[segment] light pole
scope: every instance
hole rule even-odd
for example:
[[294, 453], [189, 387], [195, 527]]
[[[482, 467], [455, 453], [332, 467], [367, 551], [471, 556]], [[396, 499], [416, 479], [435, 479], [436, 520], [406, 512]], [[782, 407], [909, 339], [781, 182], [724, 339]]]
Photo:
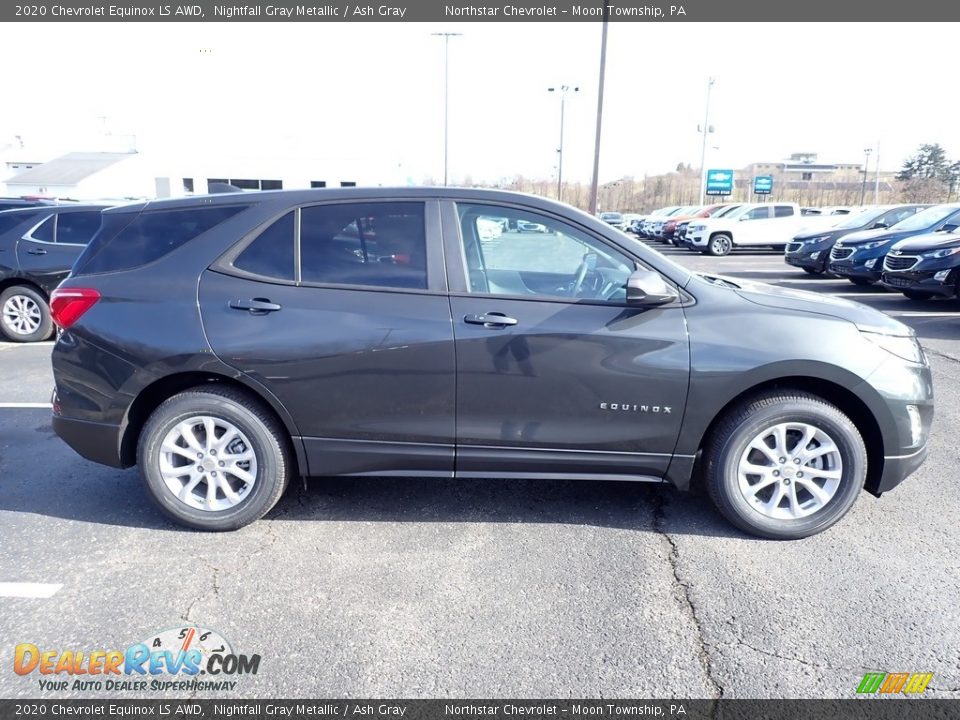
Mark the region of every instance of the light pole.
[[874, 204], [879, 205], [880, 172], [880, 141], [878, 139], [876, 149], [877, 153], [876, 158], [875, 182], [874, 193]]
[[703, 135], [701, 153], [701, 179], [699, 205], [704, 205], [704, 201], [706, 189], [706, 175], [705, 156], [708, 134], [711, 130], [709, 124], [709, 118], [711, 89], [715, 82], [715, 78], [709, 76], [707, 88], [705, 117], [702, 129]]
[[605, 78], [605, 67], [609, 11], [609, 6], [605, 5], [602, 26], [600, 61], [598, 88], [597, 116], [596, 121], [594, 157], [589, 210], [591, 214], [596, 215], [598, 210], [598, 194], [600, 149]]
[[863, 178], [861, 192], [860, 203], [861, 207], [864, 204], [868, 171], [869, 157], [872, 151], [872, 148], [864, 148], [865, 160], [863, 171]]
[[449, 128], [449, 41], [450, 37], [462, 36], [462, 33], [452, 32], [445, 32], [441, 33], [431, 33], [432, 36], [436, 36], [443, 37], [445, 46], [444, 51], [444, 180], [443, 184], [447, 187], [448, 181], [448, 164]]
[[557, 191], [557, 197], [558, 201], [562, 201], [562, 181], [563, 159], [564, 129], [565, 107], [565, 100], [567, 92], [578, 92], [579, 88], [566, 85], [559, 85], [561, 86], [547, 88], [549, 92], [558, 92], [561, 98], [560, 113], [560, 135], [558, 151], [558, 168]]

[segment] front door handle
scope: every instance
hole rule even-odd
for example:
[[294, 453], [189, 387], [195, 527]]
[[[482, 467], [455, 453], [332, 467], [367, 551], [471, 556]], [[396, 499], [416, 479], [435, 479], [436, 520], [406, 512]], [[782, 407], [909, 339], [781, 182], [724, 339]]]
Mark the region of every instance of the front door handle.
[[28, 254], [35, 255], [46, 255], [48, 251], [44, 249], [37, 248], [33, 249], [27, 250]]
[[490, 312], [482, 314], [472, 314], [464, 316], [464, 323], [483, 325], [486, 327], [499, 327], [514, 326], [518, 324], [518, 320], [498, 312]]
[[229, 306], [235, 309], [246, 310], [253, 314], [264, 314], [281, 310], [283, 306], [269, 301], [269, 299], [261, 298], [254, 298], [252, 299], [239, 299], [230, 301]]

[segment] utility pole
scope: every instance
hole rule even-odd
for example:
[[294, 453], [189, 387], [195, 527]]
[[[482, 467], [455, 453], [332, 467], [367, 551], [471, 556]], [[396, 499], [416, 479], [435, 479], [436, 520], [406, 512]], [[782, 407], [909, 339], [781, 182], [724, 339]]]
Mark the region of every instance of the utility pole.
[[602, 25], [602, 33], [598, 91], [598, 99], [595, 140], [594, 162], [591, 188], [590, 205], [590, 213], [596, 215], [598, 206], [598, 193], [599, 169], [603, 102], [605, 75], [605, 65], [608, 27], [609, 7], [604, 5], [604, 17]]
[[444, 37], [444, 141], [444, 186], [448, 186], [448, 159], [449, 137], [449, 39], [452, 37], [462, 36], [462, 33], [452, 32], [431, 33], [432, 36]]
[[872, 151], [872, 148], [864, 148], [865, 160], [863, 171], [863, 178], [861, 191], [860, 204], [862, 206], [865, 200], [866, 185], [868, 176], [868, 171], [869, 157]]
[[877, 154], [876, 158], [875, 185], [874, 190], [874, 204], [879, 205], [880, 174], [880, 141], [878, 139], [876, 149]]
[[701, 153], [701, 179], [699, 205], [703, 206], [706, 189], [706, 177], [707, 171], [705, 163], [705, 155], [708, 135], [710, 131], [709, 121], [709, 117], [711, 90], [715, 82], [715, 77], [709, 77], [707, 87], [705, 117], [702, 129], [703, 135]]

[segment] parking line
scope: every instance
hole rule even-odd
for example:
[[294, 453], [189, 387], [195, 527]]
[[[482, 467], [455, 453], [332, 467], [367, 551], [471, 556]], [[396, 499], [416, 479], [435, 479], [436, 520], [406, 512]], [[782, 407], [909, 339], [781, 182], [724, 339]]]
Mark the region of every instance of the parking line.
[[20, 402], [13, 402], [9, 403], [0, 403], [0, 409], [52, 409], [52, 403], [42, 403]]
[[41, 346], [53, 346], [57, 341], [37, 341], [39, 342], [23, 343], [14, 343], [0, 342], [0, 349], [14, 348], [19, 347], [27, 348]]
[[44, 599], [49, 598], [56, 594], [63, 586], [62, 584], [35, 583], [0, 582], [0, 597], [33, 598]]

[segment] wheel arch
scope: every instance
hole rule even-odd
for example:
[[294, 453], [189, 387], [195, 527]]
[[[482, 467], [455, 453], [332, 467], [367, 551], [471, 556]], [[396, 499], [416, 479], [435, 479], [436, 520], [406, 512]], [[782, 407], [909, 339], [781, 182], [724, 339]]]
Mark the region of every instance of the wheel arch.
[[235, 388], [255, 398], [269, 410], [286, 430], [289, 443], [297, 464], [294, 474], [306, 475], [307, 463], [296, 425], [281, 403], [267, 390], [250, 382], [239, 376], [233, 376], [206, 370], [192, 370], [167, 375], [152, 382], [139, 391], [125, 413], [119, 451], [122, 467], [129, 467], [136, 464], [136, 450], [140, 434], [146, 421], [156, 408], [166, 400], [180, 392], [209, 384]]
[[11, 275], [7, 277], [0, 279], [0, 294], [10, 287], [19, 286], [25, 286], [37, 292], [49, 303], [49, 295], [40, 285], [28, 278], [20, 276]]
[[[874, 411], [865, 399], [842, 384], [822, 377], [790, 375], [760, 381], [738, 392], [713, 413], [712, 417], [697, 437], [694, 455], [676, 458], [668, 470], [669, 479], [681, 489], [698, 484], [701, 479], [697, 471], [703, 449], [712, 436], [721, 420], [736, 406], [752, 397], [771, 391], [801, 391], [814, 395], [835, 406], [853, 422], [863, 438], [867, 450], [868, 466], [865, 488], [874, 494], [883, 474], [884, 462], [884, 433]], [[682, 462], [682, 458], [689, 458], [687, 462]]]

